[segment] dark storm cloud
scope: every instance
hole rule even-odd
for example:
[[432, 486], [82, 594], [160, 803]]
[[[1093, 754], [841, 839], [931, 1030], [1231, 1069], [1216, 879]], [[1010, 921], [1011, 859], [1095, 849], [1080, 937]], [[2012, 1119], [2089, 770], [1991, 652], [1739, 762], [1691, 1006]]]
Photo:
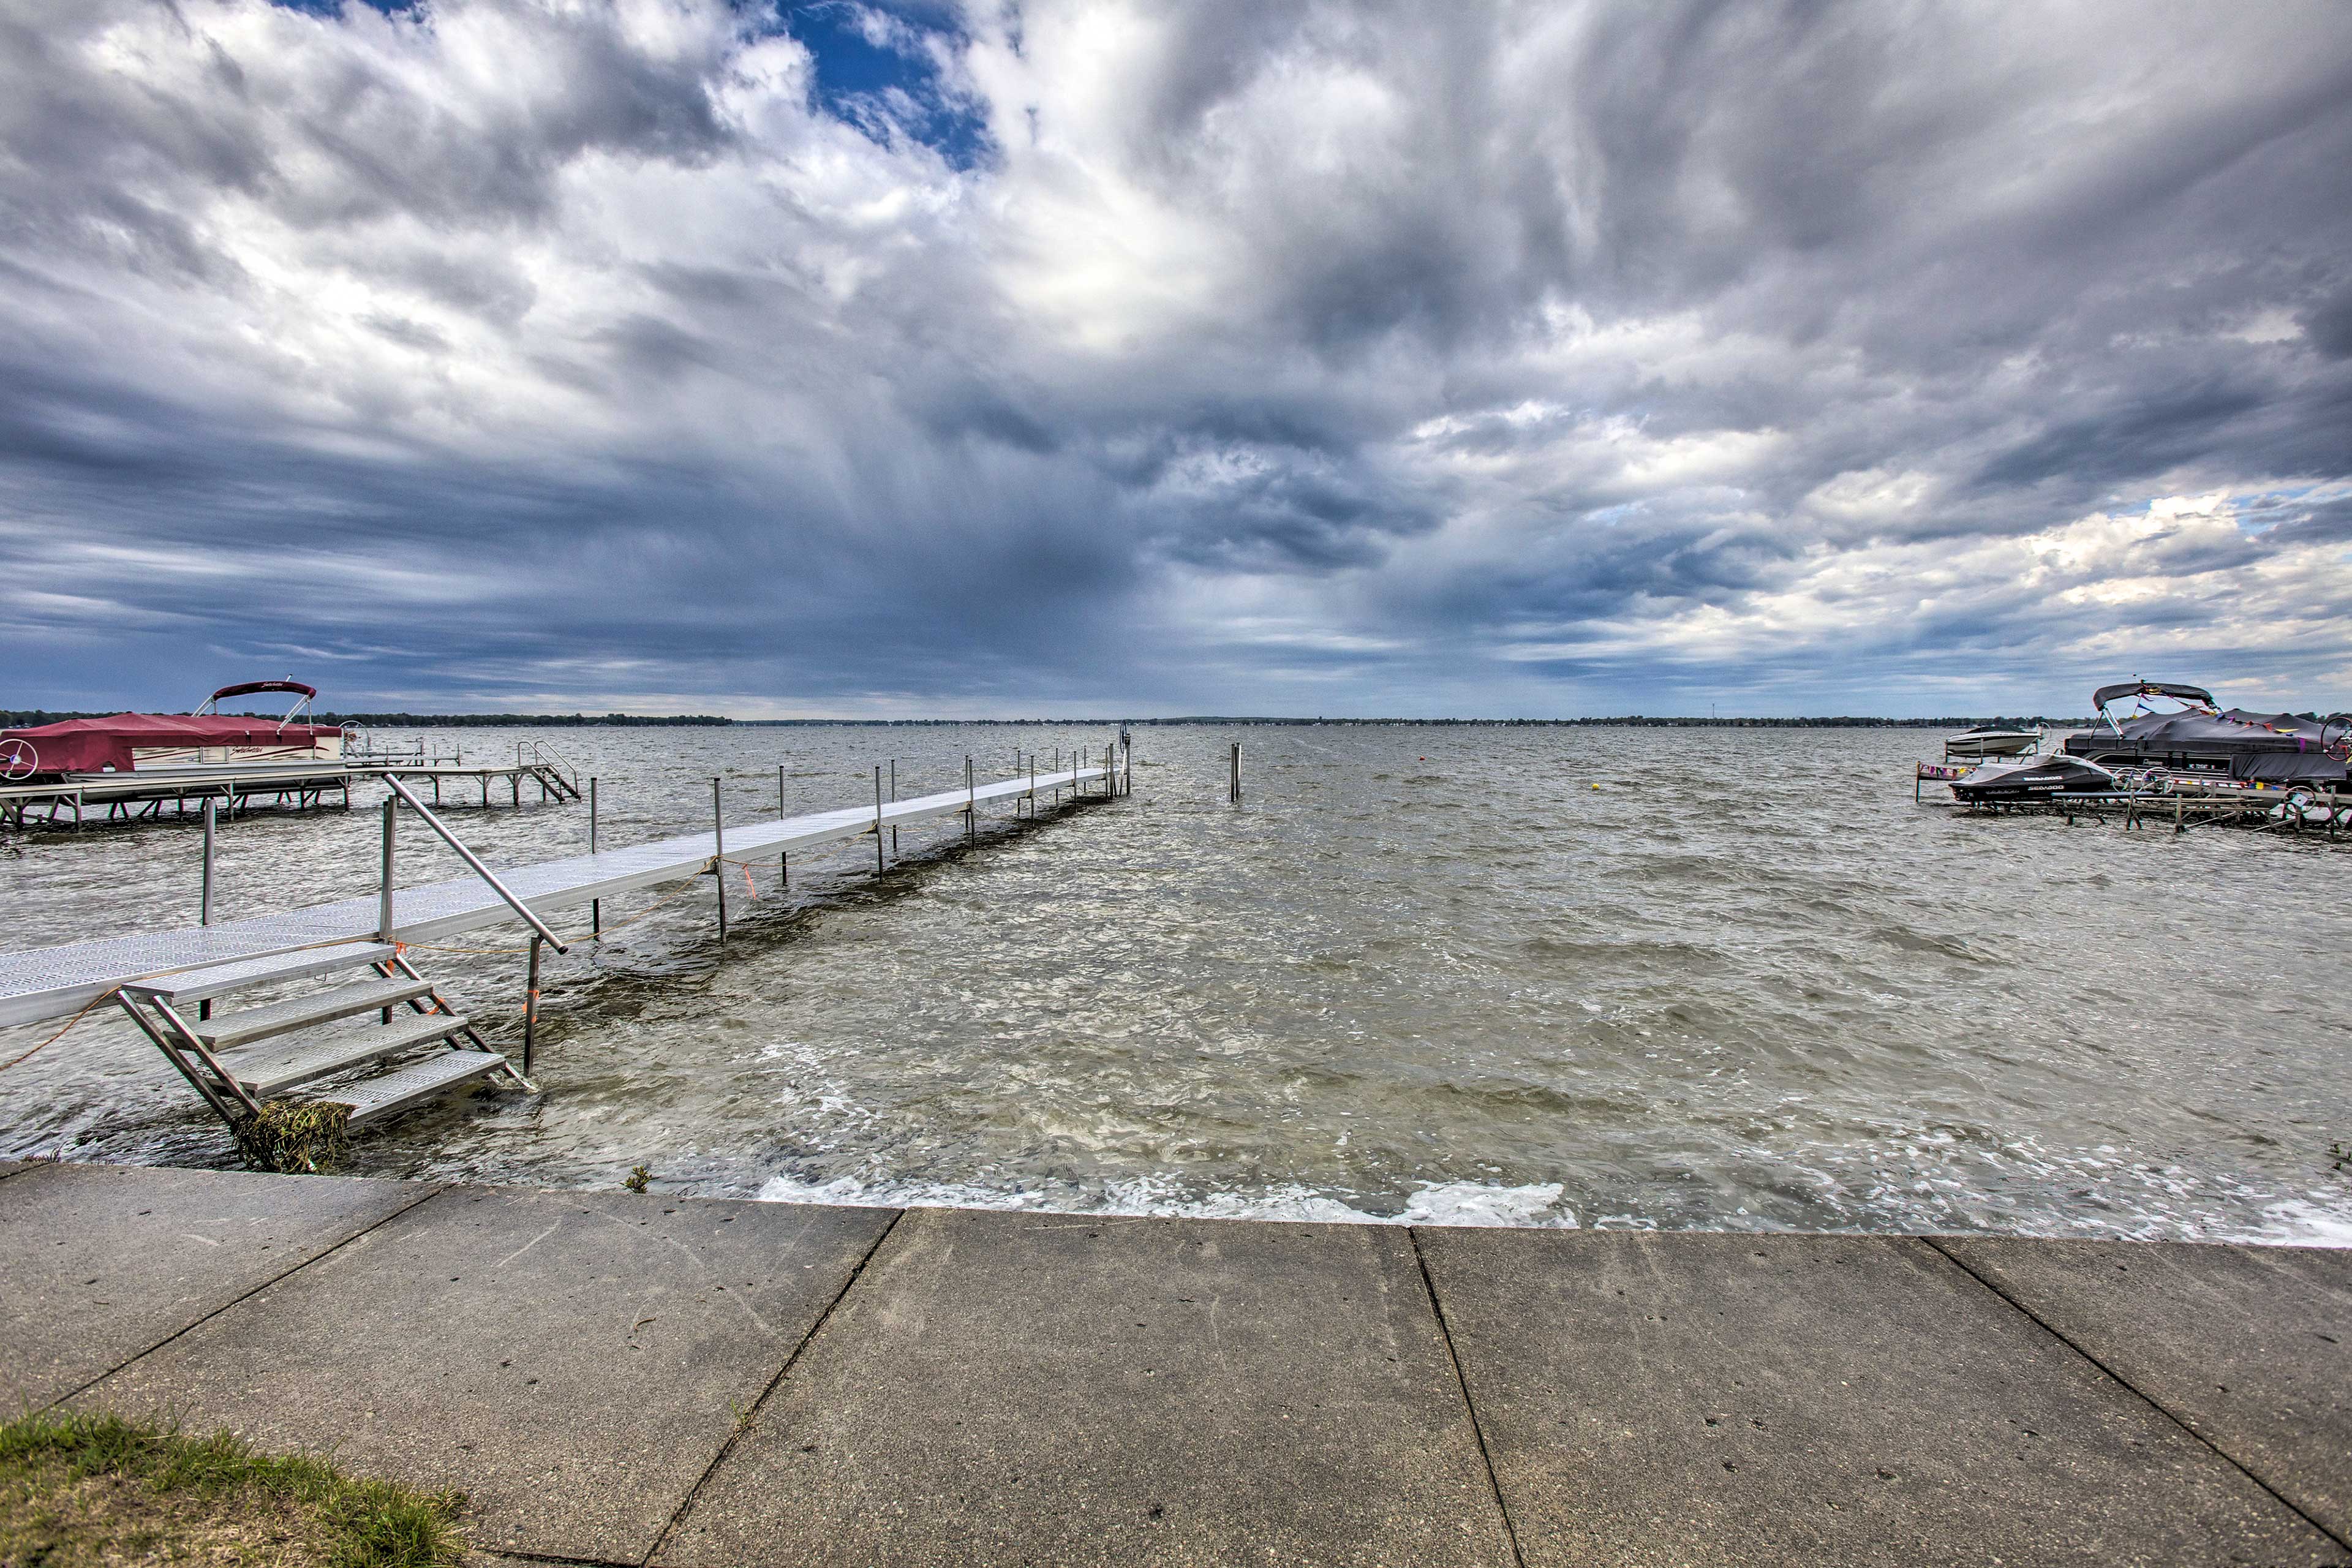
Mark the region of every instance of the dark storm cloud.
[[342, 702], [797, 710], [1302, 708], [1321, 712], [2062, 708], [2102, 675], [2163, 663], [2268, 700], [2351, 701], [2352, 15], [2338, 7], [1658, 5], [729, 6], [717, 0], [441, 0], [410, 8], [26, 4], [0, 17], [0, 616], [19, 704], [175, 699], [188, 671], [309, 661]]

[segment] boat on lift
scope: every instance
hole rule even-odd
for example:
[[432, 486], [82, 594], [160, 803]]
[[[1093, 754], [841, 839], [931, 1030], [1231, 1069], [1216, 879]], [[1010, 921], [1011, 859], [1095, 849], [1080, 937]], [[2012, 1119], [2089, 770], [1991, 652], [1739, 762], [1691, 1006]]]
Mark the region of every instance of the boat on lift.
[[[243, 682], [218, 689], [191, 714], [159, 715], [129, 712], [0, 731], [0, 779], [9, 783], [113, 783], [131, 773], [163, 784], [201, 784], [210, 778], [278, 772], [311, 773], [341, 769], [348, 735], [342, 727], [307, 721], [318, 692], [310, 686], [287, 679]], [[258, 693], [289, 693], [297, 699], [282, 718], [222, 714], [218, 706], [224, 700]]]
[[2012, 757], [2039, 752], [2045, 731], [2039, 726], [2030, 729], [1992, 724], [1977, 726], [1946, 740], [1943, 746], [1946, 760], [1978, 758]]
[[2115, 772], [2100, 764], [2060, 752], [2048, 757], [2025, 758], [1987, 763], [1949, 783], [1955, 799], [1965, 805], [2001, 805], [2115, 795], [2123, 792], [2125, 785]]

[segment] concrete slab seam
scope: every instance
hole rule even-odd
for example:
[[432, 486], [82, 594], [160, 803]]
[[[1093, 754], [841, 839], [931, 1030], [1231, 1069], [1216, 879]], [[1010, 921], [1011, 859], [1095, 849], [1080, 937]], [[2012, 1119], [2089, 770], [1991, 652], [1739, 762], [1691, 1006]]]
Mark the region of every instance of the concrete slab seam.
[[724, 1464], [743, 1435], [756, 1426], [761, 1413], [798, 1361], [826, 1326], [836, 1309], [862, 1277], [864, 1271], [904, 1216], [906, 1209], [893, 1209], [890, 1219], [855, 1264], [841, 1287], [791, 1352], [733, 1429], [651, 1542], [638, 1568], [647, 1568], [677, 1528], [683, 1522], [709, 1478]]
[[1417, 1226], [1405, 1226], [1407, 1237], [1444, 1346], [1449, 1366], [1454, 1373], [1502, 1522], [1513, 1563], [1519, 1568], [1525, 1568], [1525, 1561], [1494, 1462], [1457, 1355], [1448, 1322], [1419, 1242]]
[[308, 1267], [329, 1257], [394, 1219], [407, 1213], [447, 1189], [445, 1184], [433, 1184], [413, 1200], [391, 1211], [319, 1252], [299, 1261], [144, 1348], [41, 1407], [44, 1411], [57, 1408], [79, 1396], [139, 1361], [161, 1350], [209, 1321]]
[[1915, 1237], [2082, 1358], [2105, 1376], [2140, 1400], [2338, 1547], [2352, 1552], [2352, 1542], [2331, 1529], [2199, 1429], [2123, 1375], [2119, 1371], [2045, 1321], [2027, 1305], [1930, 1236]]
[[561, 1565], [560, 1568], [639, 1568], [635, 1563], [591, 1557], [565, 1556], [535, 1552], [517, 1548], [496, 1549], [469, 1547], [472, 1559], [494, 1563], [510, 1562]]

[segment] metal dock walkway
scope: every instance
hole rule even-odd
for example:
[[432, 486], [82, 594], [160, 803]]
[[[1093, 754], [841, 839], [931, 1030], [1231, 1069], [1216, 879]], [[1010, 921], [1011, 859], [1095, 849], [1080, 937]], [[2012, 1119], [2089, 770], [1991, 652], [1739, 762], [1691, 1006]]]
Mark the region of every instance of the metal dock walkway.
[[[1034, 773], [929, 795], [768, 821], [724, 825], [712, 834], [692, 833], [630, 847], [498, 870], [506, 886], [537, 915], [680, 879], [710, 869], [715, 857], [733, 860], [790, 854], [898, 826], [973, 811], [982, 805], [1094, 784], [1117, 791], [1125, 780], [1114, 763]], [[130, 982], [345, 943], [359, 948], [383, 941], [381, 893], [270, 915], [0, 955], [0, 1026], [71, 1015]], [[425, 942], [519, 919], [493, 889], [477, 876], [466, 877], [394, 889], [390, 937], [402, 942]]]

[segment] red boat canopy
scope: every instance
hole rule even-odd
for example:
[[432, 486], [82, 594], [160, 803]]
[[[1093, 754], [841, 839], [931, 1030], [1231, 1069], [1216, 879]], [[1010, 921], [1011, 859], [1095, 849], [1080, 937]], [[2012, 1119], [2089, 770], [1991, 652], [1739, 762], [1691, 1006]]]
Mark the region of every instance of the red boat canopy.
[[33, 769], [43, 773], [133, 770], [133, 748], [261, 746], [307, 747], [340, 732], [336, 725], [283, 724], [269, 719], [230, 716], [154, 715], [125, 713], [105, 718], [66, 721], [41, 726], [0, 731], [0, 742], [20, 740], [34, 748]]

